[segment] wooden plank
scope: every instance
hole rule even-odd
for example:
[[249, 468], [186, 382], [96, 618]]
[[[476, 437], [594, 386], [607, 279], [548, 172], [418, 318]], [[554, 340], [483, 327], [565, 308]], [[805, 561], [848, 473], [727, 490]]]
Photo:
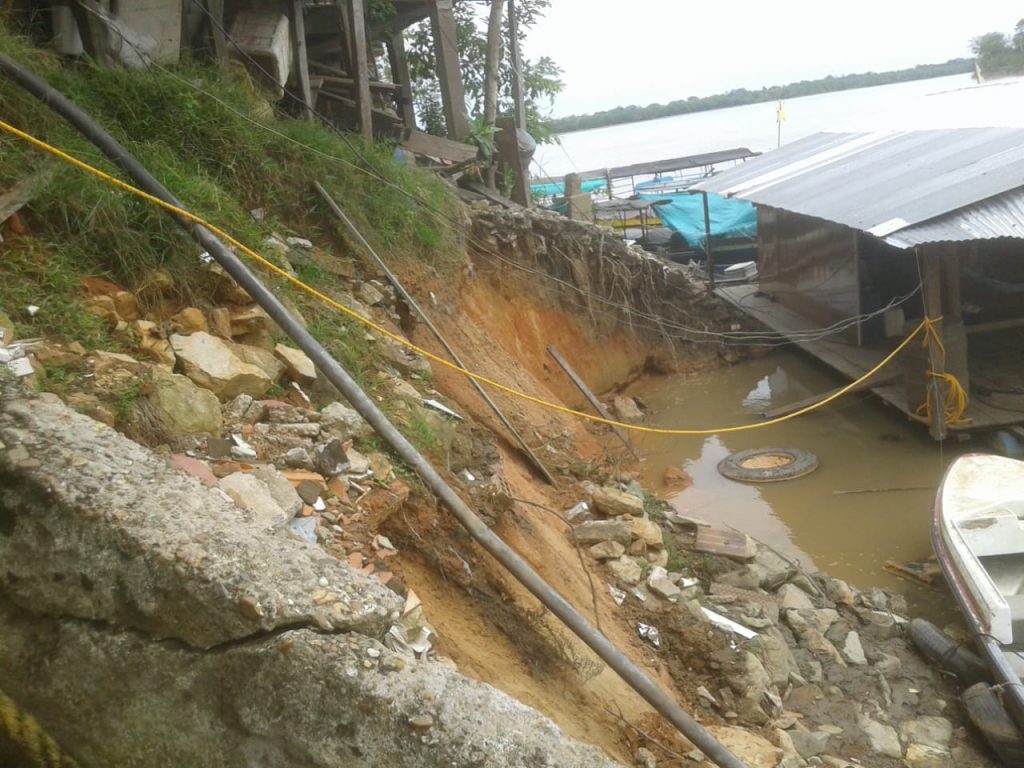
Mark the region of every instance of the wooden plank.
[[226, 36], [224, 30], [224, 0], [206, 0], [210, 33], [215, 57], [219, 64], [223, 65], [226, 63], [228, 54]]
[[411, 129], [416, 127], [415, 113], [412, 95], [411, 79], [402, 31], [398, 31], [390, 36], [388, 43], [388, 49], [393, 81], [402, 88], [396, 97], [398, 109], [407, 127]]
[[446, 161], [457, 163], [476, 159], [478, 151], [476, 146], [450, 140], [443, 137], [437, 137], [414, 128], [407, 128], [401, 142], [402, 147], [415, 154], [423, 155]]
[[[613, 420], [607, 410], [552, 344], [546, 350], [568, 376], [573, 383], [581, 392], [598, 414], [604, 419], [611, 421]], [[614, 425], [610, 428], [629, 450], [632, 455], [639, 461], [641, 457], [636, 449], [622, 428]]]
[[[936, 319], [942, 316], [941, 265], [938, 253], [926, 250], [921, 257], [923, 276], [922, 290], [926, 317]], [[946, 436], [945, 412], [946, 384], [941, 378], [929, 377], [933, 380], [929, 384], [929, 397], [931, 401], [932, 418], [929, 427], [930, 434], [937, 440], [943, 440]], [[940, 376], [945, 372], [945, 357], [942, 347], [942, 325], [940, 321], [934, 326], [938, 339], [929, 333], [928, 342], [929, 364], [931, 372]]]
[[367, 141], [373, 141], [372, 100], [369, 84], [370, 79], [369, 74], [368, 49], [366, 41], [365, 0], [350, 0], [351, 20], [350, 39], [352, 43], [353, 71], [356, 82], [356, 96], [358, 107], [360, 129], [363, 136]]
[[489, 189], [484, 184], [477, 182], [464, 182], [465, 188], [491, 202], [502, 206], [509, 209], [521, 209], [520, 205], [493, 190]]
[[43, 170], [23, 179], [7, 192], [0, 196], [0, 223], [4, 222], [32, 200], [40, 189], [48, 183], [55, 173], [52, 168], [48, 167]]
[[696, 551], [723, 555], [742, 560], [752, 560], [757, 554], [757, 544], [752, 538], [738, 531], [708, 527], [699, 527], [697, 531], [695, 546]]
[[[788, 415], [826, 399], [840, 391], [845, 387], [838, 387], [827, 392], [813, 395], [804, 399], [763, 412], [762, 417], [769, 420], [778, 418]], [[871, 379], [856, 386], [849, 390], [848, 394], [869, 390], [874, 387], [879, 386], [893, 382], [901, 378], [903, 374], [889, 373]]]
[[456, 24], [453, 12], [453, 0], [433, 0], [429, 10], [437, 64], [436, 72], [440, 85], [445, 119], [449, 138], [456, 140], [464, 140], [470, 133], [465, 101], [464, 87], [458, 57]]
[[[354, 89], [358, 85], [354, 79], [346, 77], [342, 77], [331, 75], [322, 75], [321, 78], [324, 83], [350, 89]], [[374, 90], [386, 92], [392, 92], [400, 90], [400, 86], [390, 83], [375, 81], [370, 81], [369, 86], [372, 92]]]
[[290, 28], [293, 50], [294, 61], [300, 87], [300, 94], [303, 100], [303, 111], [306, 119], [313, 119], [315, 107], [312, 95], [309, 72], [305, 30], [304, 5], [303, 0], [291, 0], [289, 6]]
[[513, 181], [511, 193], [512, 200], [525, 207], [529, 207], [531, 202], [530, 191], [530, 181], [528, 165], [520, 152], [514, 118], [508, 117], [502, 117], [495, 122], [499, 130], [495, 137], [495, 142], [498, 156], [499, 168], [504, 174], [513, 173]]

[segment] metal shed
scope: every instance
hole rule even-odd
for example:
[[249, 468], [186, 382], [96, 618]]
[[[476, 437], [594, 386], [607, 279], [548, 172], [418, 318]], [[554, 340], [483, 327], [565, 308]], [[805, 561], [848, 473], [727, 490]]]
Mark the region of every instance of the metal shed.
[[[943, 396], [931, 372], [951, 373], [971, 397], [966, 415], [954, 423], [945, 424], [940, 407], [930, 425], [935, 436], [943, 436], [947, 429], [972, 429], [1024, 422], [1024, 281], [1024, 128], [968, 128], [902, 132], [820, 133], [754, 159], [702, 182], [699, 189], [753, 202], [758, 208], [759, 286], [720, 287], [718, 293], [777, 331], [802, 339], [797, 343], [844, 374], [856, 379], [872, 368], [922, 317], [941, 317], [941, 343], [927, 355], [903, 354], [901, 375], [876, 383], [873, 389], [886, 400], [920, 421], [919, 407], [926, 398]], [[807, 330], [822, 329], [821, 338], [807, 342]]]

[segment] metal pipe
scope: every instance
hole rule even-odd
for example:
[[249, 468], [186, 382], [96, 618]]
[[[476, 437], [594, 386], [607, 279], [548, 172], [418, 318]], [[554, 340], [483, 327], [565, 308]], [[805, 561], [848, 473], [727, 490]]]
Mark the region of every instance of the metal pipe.
[[[444, 348], [455, 363], [462, 368], [467, 368], [455, 351], [415, 300], [407, 291], [383, 260], [333, 198], [319, 182], [314, 182], [315, 188], [336, 215], [348, 228], [382, 271], [395, 289], [416, 313]], [[557, 487], [557, 482], [495, 402], [487, 393], [476, 379], [470, 377], [469, 381], [481, 397], [492, 410], [505, 428], [510, 432], [527, 456], [550, 484]]]
[[[713, 762], [722, 768], [747, 768], [736, 757], [689, 715], [547, 583], [513, 550], [487, 527], [405, 437], [394, 427], [383, 413], [350, 376], [288, 311], [270, 290], [216, 237], [206, 228], [175, 215], [177, 220], [268, 314], [354, 407], [450, 510], [476, 541], [624, 680]], [[143, 190], [178, 208], [185, 209], [177, 199], [105, 131], [62, 94], [5, 55], [0, 53], [0, 69], [22, 87], [63, 117], [136, 181]]]

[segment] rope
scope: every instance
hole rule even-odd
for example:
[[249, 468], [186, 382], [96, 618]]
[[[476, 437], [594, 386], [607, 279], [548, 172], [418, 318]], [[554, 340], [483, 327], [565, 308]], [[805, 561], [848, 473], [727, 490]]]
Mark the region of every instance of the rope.
[[64, 752], [54, 740], [48, 736], [36, 719], [19, 708], [16, 702], [0, 690], [0, 739], [5, 739], [17, 747], [22, 753], [31, 768], [79, 768], [78, 763]]
[[601, 417], [580, 411], [536, 397], [469, 370], [420, 347], [318, 291], [266, 259], [224, 231], [200, 217], [118, 179], [1, 120], [1, 129], [112, 185], [161, 207], [195, 224], [205, 227], [278, 277], [385, 337], [430, 360], [435, 363], [497, 390], [542, 407], [588, 421], [641, 433], [677, 436], [701, 436], [748, 431], [776, 425], [822, 408], [866, 382], [888, 364], [922, 331], [935, 334], [933, 326], [940, 318], [925, 318], [901, 343], [878, 364], [859, 378], [824, 399], [786, 415], [758, 423], [727, 427], [699, 429], [675, 429], [631, 424]]
[[[969, 403], [968, 395], [956, 377], [952, 373], [928, 370], [926, 375], [935, 381], [936, 395], [926, 397], [925, 402], [916, 409], [915, 413], [931, 426], [935, 415], [933, 406], [938, 399], [938, 390], [945, 382], [945, 393], [943, 411], [944, 424], [960, 426], [972, 423], [972, 419], [964, 416]], [[933, 326], [929, 324], [921, 346], [927, 347], [929, 340], [934, 341], [938, 348], [943, 368], [945, 367], [946, 351], [940, 335]]]

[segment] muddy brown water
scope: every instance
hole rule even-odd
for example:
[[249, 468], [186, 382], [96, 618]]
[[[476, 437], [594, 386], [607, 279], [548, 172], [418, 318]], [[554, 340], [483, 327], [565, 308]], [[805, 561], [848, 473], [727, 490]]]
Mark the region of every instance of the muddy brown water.
[[[879, 587], [906, 595], [912, 615], [923, 615], [942, 625], [959, 618], [944, 584], [933, 590], [883, 571], [885, 560], [920, 561], [931, 555], [929, 524], [934, 494], [946, 467], [961, 452], [984, 449], [977, 441], [939, 445], [929, 438], [925, 429], [868, 394], [852, 394], [820, 410], [774, 426], [749, 431], [702, 436], [634, 435], [645, 459], [642, 465], [644, 480], [682, 513], [742, 530], [811, 567], [847, 581], [861, 589]], [[797, 352], [785, 351], [686, 377], [647, 378], [632, 385], [627, 394], [640, 396], [649, 408], [648, 420], [651, 425], [685, 428], [725, 427], [762, 421], [761, 412], [846, 384], [821, 364]], [[816, 454], [821, 466], [808, 476], [782, 482], [746, 484], [720, 476], [716, 465], [732, 452], [759, 447], [799, 448]], [[694, 480], [691, 486], [674, 494], [663, 482], [664, 471], [671, 466], [683, 468]]]

